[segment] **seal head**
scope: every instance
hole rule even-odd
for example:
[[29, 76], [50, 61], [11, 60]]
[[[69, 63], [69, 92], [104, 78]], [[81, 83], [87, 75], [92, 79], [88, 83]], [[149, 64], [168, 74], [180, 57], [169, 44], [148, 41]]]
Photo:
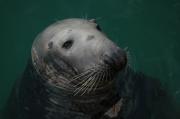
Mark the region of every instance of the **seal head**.
[[105, 91], [103, 88], [107, 87], [112, 84], [115, 74], [126, 66], [127, 59], [126, 57], [126, 53], [109, 39], [101, 30], [98, 24], [94, 20], [74, 19], [66, 19], [68, 20], [59, 21], [51, 25], [42, 32], [35, 40], [32, 47], [32, 58], [33, 64], [38, 73], [46, 80], [51, 84], [56, 86], [75, 95], [79, 94], [80, 96], [84, 95], [96, 93], [101, 90]]

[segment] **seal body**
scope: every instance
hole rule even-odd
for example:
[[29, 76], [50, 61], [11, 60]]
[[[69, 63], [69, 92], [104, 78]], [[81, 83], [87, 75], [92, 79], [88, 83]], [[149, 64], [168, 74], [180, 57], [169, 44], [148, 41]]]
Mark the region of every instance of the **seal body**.
[[[158, 100], [158, 97], [162, 97], [158, 82], [154, 84], [154, 79], [147, 77], [142, 74], [136, 73], [130, 68], [126, 66], [127, 62], [126, 52], [124, 51], [111, 41], [101, 30], [98, 24], [94, 20], [74, 19], [67, 19], [55, 23], [46, 28], [43, 32], [38, 35], [32, 46], [31, 56], [28, 62], [28, 64], [22, 76], [15, 86], [8, 113], [13, 113], [10, 118], [23, 119], [138, 119], [149, 119], [153, 117], [150, 110], [154, 110], [150, 104], [155, 103], [151, 100]], [[165, 116], [164, 118], [169, 116]]]
[[125, 51], [124, 51], [111, 41], [100, 29], [99, 25], [94, 20], [74, 19], [67, 19], [55, 23], [46, 28], [43, 32], [38, 35], [32, 46], [31, 57], [28, 63], [27, 67], [18, 84], [16, 94], [16, 98], [18, 106], [18, 119], [31, 119], [35, 118], [46, 119], [98, 119], [104, 116], [107, 110], [120, 99], [115, 85], [116, 81], [115, 78], [118, 72], [122, 70], [126, 65], [127, 60]]

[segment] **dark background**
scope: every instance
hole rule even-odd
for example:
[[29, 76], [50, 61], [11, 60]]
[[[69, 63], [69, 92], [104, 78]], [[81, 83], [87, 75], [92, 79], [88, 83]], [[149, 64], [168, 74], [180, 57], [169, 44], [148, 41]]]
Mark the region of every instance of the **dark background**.
[[180, 52], [180, 0], [101, 0], [29, 0], [0, 0], [0, 109], [1, 111], [9, 95], [14, 82], [21, 74], [26, 66], [27, 60], [30, 55], [31, 46], [33, 41], [37, 34], [50, 24], [56, 21], [67, 18], [96, 18], [105, 33], [122, 48], [128, 47], [130, 52], [129, 63], [135, 70], [143, 72], [148, 75], [159, 79], [168, 90], [174, 100], [175, 105], [179, 108], [180, 104]]

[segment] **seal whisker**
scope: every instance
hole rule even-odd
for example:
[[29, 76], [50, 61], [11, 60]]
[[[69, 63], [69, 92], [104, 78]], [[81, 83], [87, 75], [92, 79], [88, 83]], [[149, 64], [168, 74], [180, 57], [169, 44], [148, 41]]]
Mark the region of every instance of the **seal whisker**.
[[90, 72], [91, 72], [91, 71], [93, 68], [89, 69], [86, 70], [88, 71], [83, 72], [78, 75], [74, 76], [70, 82], [69, 80], [69, 83], [82, 77]]
[[97, 82], [93, 90], [94, 92], [98, 86], [98, 85], [101, 80], [102, 74], [103, 76], [102, 70], [97, 80]]
[[[72, 80], [67, 83], [69, 83], [71, 87], [76, 87], [81, 84], [85, 82], [86, 81], [85, 78], [90, 76], [94, 73], [92, 71], [91, 73], [88, 69], [88, 71], [86, 71], [78, 75], [82, 75], [73, 79], [72, 77]], [[76, 80], [81, 78], [82, 77], [81, 81], [82, 79], [82, 81], [79, 82], [79, 83], [75, 85], [71, 84], [70, 83]]]
[[[88, 92], [88, 93], [93, 90], [93, 88], [95, 85], [97, 81], [98, 79], [99, 81], [99, 76], [101, 75], [97, 75], [100, 73], [96, 74], [95, 78], [93, 79], [95, 79]], [[97, 78], [96, 79], [96, 77], [97, 77]]]
[[[68, 87], [66, 86], [66, 88], [69, 88], [70, 89], [70, 91], [74, 91], [74, 87], [76, 87], [77, 85], [79, 85], [84, 82], [85, 80], [83, 80], [85, 78], [89, 76], [92, 74], [92, 72], [89, 72], [88, 73], [86, 72], [86, 73], [83, 73], [84, 75], [83, 75], [84, 77], [82, 78], [82, 81], [81, 81], [77, 84], [76, 85], [71, 84], [72, 81], [70, 81], [68, 82]], [[67, 84], [67, 81], [66, 84]], [[82, 73], [81, 74], [82, 74]], [[73, 80], [74, 81], [74, 80]]]
[[77, 84], [73, 86], [76, 87], [83, 83], [92, 76], [94, 72], [91, 72], [91, 73], [81, 79], [83, 81], [81, 81]]
[[[101, 79], [99, 78], [98, 77], [97, 82], [94, 86], [94, 89], [91, 90], [95, 91], [97, 87], [99, 82], [100, 82]], [[101, 77], [101, 76], [100, 75], [100, 77]]]
[[111, 71], [109, 71], [110, 77], [110, 81], [113, 77], [113, 74], [115, 74]]
[[76, 91], [73, 91], [76, 93], [73, 95], [77, 95], [80, 91], [84, 90], [85, 84], [86, 86], [91, 79], [86, 80], [83, 84], [81, 84], [83, 85], [78, 88], [74, 90]]
[[107, 69], [106, 72], [106, 77], [104, 81], [106, 81], [107, 83], [109, 76], [109, 69]]
[[96, 69], [95, 65], [94, 67], [87, 69], [86, 71], [79, 74], [73, 77], [72, 79], [77, 79], [83, 75], [85, 74], [83, 73], [88, 73], [90, 70], [91, 72], [96, 70]]
[[[91, 74], [88, 75], [87, 79], [85, 76], [82, 81], [80, 82], [80, 84], [77, 85], [83, 84], [79, 87], [77, 89], [76, 88], [74, 92], [76, 92], [75, 95], [78, 94], [81, 90], [84, 90], [86, 84], [87, 85], [90, 80], [90, 78], [94, 75], [95, 72], [92, 72]], [[76, 91], [77, 91], [77, 92]]]
[[[91, 86], [92, 81], [96, 75], [96, 72], [94, 72], [93, 75], [90, 75], [92, 76], [87, 79], [89, 80], [90, 78], [90, 83], [89, 83], [86, 85], [84, 85], [84, 91], [85, 89], [85, 88], [89, 86], [90, 84]], [[83, 86], [83, 85], [82, 84], [82, 86]]]
[[[84, 95], [84, 94], [94, 82], [94, 80], [98, 72], [96, 71], [94, 72], [93, 73], [90, 77], [88, 77], [86, 82], [80, 86], [79, 90], [78, 88], [79, 91], [78, 92], [82, 91], [84, 92], [80, 95]], [[99, 68], [97, 67], [93, 67], [97, 69], [96, 70]]]
[[91, 80], [91, 82], [88, 87], [89, 89], [88, 90], [88, 94], [90, 92], [94, 85], [95, 83], [96, 85], [97, 78], [96, 77], [98, 76], [99, 72], [96, 72], [96, 73]]
[[101, 73], [100, 77], [99, 77], [94, 89], [94, 91], [95, 91], [101, 81], [103, 81], [104, 74], [104, 70], [101, 69], [101, 71], [100, 75]]
[[79, 74], [73, 77], [73, 79], [76, 79], [80, 77], [86, 73], [87, 73], [92, 70], [94, 70], [94, 67], [87, 69], [86, 71]]
[[106, 70], [103, 70], [102, 72], [102, 76], [101, 81], [104, 81], [104, 78], [106, 74], [105, 75]]
[[97, 75], [94, 75], [94, 76], [90, 78], [90, 81], [86, 86], [82, 94], [80, 95], [84, 95], [92, 84], [93, 83], [97, 80], [93, 80], [96, 78], [93, 78]]
[[108, 76], [107, 81], [110, 80], [111, 80], [111, 70], [110, 68], [107, 72], [107, 78]]

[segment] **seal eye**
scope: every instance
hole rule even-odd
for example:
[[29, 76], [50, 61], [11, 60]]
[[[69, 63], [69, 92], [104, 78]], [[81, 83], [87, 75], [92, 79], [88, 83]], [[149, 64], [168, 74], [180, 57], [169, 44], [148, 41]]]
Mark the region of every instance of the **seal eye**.
[[65, 42], [64, 43], [62, 46], [62, 48], [67, 49], [71, 48], [73, 44], [73, 40], [68, 40]]

